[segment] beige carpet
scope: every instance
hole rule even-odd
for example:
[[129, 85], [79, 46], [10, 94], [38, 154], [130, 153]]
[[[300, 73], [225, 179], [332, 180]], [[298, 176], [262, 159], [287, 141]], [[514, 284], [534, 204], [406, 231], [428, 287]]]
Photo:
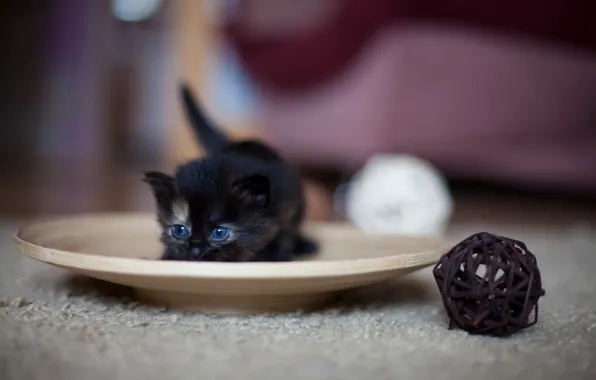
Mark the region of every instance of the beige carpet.
[[464, 332], [447, 330], [447, 320], [429, 269], [412, 274], [393, 284], [364, 290], [346, 297], [331, 309], [316, 314], [243, 318], [239, 317], [214, 317], [145, 307], [128, 298], [125, 289], [81, 278], [73, 278], [66, 272], [22, 257], [14, 250], [10, 238], [16, 222], [5, 221], [0, 228], [0, 380], [52, 379], [144, 379], [376, 379], [596, 379], [596, 230], [586, 226], [541, 228], [485, 226], [456, 226], [449, 234], [454, 243], [479, 229], [500, 233], [525, 241], [538, 258], [547, 295], [541, 299], [539, 324], [507, 339], [470, 336]]

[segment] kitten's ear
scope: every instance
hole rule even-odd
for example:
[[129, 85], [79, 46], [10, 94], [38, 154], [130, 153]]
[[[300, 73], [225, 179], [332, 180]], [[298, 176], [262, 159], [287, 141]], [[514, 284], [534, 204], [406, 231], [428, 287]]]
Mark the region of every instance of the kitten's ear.
[[163, 173], [154, 171], [144, 173], [143, 181], [150, 185], [158, 206], [163, 209], [167, 209], [176, 195], [175, 180], [173, 177]]
[[242, 199], [250, 203], [255, 204], [260, 207], [264, 207], [269, 204], [271, 193], [271, 184], [268, 177], [261, 175], [253, 175], [251, 176], [245, 177], [235, 181], [233, 184], [233, 191]]

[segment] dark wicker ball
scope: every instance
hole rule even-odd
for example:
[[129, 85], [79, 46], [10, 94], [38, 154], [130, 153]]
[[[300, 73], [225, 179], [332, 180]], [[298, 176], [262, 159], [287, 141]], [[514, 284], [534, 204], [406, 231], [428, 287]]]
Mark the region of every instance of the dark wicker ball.
[[472, 334], [483, 334], [497, 336], [507, 336], [536, 323], [538, 319], [538, 299], [546, 294], [542, 288], [541, 277], [535, 256], [528, 250], [525, 244], [519, 241], [481, 231], [462, 241], [441, 257], [433, 271], [434, 276], [450, 321], [449, 328], [458, 327]]

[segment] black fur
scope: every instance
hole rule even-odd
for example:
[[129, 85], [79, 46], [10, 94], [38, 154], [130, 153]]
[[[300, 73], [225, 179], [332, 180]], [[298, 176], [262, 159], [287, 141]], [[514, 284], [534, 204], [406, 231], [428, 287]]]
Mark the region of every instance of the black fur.
[[[181, 85], [182, 102], [197, 138], [207, 153], [205, 157], [188, 162], [178, 167], [174, 177], [158, 172], [146, 172], [144, 181], [151, 186], [157, 205], [158, 220], [162, 228], [161, 240], [165, 247], [162, 259], [171, 260], [221, 261], [290, 261], [297, 255], [311, 254], [317, 251], [317, 244], [301, 234], [300, 229], [304, 216], [304, 198], [300, 178], [296, 170], [274, 150], [263, 143], [255, 140], [231, 141], [203, 115], [188, 85]], [[210, 241], [210, 233], [216, 226], [226, 226], [232, 231], [230, 239], [224, 242]], [[184, 224], [191, 232], [189, 239], [180, 239], [172, 236], [171, 229], [174, 224]]]

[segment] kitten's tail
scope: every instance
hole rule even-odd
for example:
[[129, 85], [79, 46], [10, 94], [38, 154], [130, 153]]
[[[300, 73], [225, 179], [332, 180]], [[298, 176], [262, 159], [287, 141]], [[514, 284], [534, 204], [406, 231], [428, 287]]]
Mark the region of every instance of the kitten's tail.
[[196, 137], [207, 153], [218, 151], [230, 143], [226, 135], [221, 131], [209, 120], [207, 118], [199, 106], [191, 89], [185, 82], [180, 85], [180, 89], [183, 105], [187, 116], [194, 130]]

